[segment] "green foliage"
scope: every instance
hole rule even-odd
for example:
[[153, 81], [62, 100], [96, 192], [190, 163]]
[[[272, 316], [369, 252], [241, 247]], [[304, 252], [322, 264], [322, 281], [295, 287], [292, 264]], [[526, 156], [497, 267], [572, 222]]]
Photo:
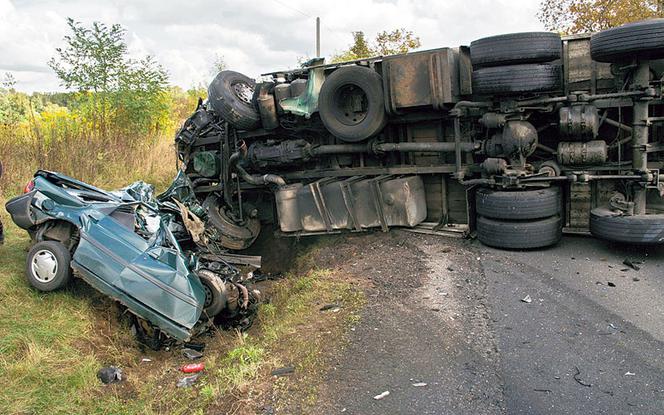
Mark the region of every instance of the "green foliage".
[[627, 23], [657, 17], [664, 17], [664, 2], [660, 0], [542, 0], [538, 14], [538, 18], [544, 25], [546, 29], [566, 34], [586, 32], [594, 32], [618, 26]]
[[377, 56], [383, 56], [406, 53], [412, 50], [419, 48], [421, 44], [419, 37], [415, 36], [413, 32], [403, 28], [390, 31], [383, 31], [377, 34], [373, 43], [371, 44], [367, 41], [365, 35], [362, 31], [352, 32], [353, 38], [353, 44], [346, 50], [332, 56], [331, 61], [335, 63]]

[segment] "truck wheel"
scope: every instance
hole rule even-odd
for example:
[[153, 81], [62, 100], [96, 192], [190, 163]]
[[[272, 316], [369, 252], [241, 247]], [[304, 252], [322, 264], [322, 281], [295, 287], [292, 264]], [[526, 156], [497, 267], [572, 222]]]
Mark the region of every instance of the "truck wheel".
[[546, 218], [555, 215], [561, 214], [561, 197], [559, 187], [551, 187], [533, 190], [505, 191], [482, 188], [477, 191], [476, 196], [476, 210], [478, 215], [489, 218], [496, 219], [522, 220]]
[[516, 33], [487, 37], [471, 42], [470, 47], [471, 60], [473, 67], [478, 68], [517, 64], [549, 62], [560, 58], [562, 54], [562, 41], [559, 34], [550, 32], [527, 32], [525, 33]]
[[321, 119], [326, 128], [335, 136], [346, 142], [358, 142], [378, 134], [386, 124], [387, 117], [385, 112], [382, 79], [378, 73], [371, 69], [360, 66], [346, 66], [338, 69], [326, 78], [321, 88], [318, 105]]
[[220, 71], [208, 87], [208, 96], [209, 102], [215, 112], [222, 118], [238, 129], [249, 130], [259, 128], [260, 124], [260, 116], [258, 111], [252, 102], [252, 98], [254, 93], [255, 81], [240, 73], [232, 71]]
[[208, 221], [216, 228], [220, 235], [220, 244], [226, 248], [234, 250], [242, 250], [247, 248], [253, 243], [260, 233], [260, 221], [256, 218], [247, 218], [242, 222], [238, 223], [229, 216], [216, 196], [210, 195], [204, 202], [203, 206], [205, 207], [208, 213]]
[[561, 89], [561, 66], [554, 64], [526, 64], [522, 65], [518, 65], [484, 68], [473, 71], [472, 75], [473, 93], [477, 95], [512, 94], [556, 91]]
[[497, 220], [484, 217], [478, 215], [477, 222], [477, 237], [484, 244], [495, 248], [514, 249], [528, 249], [545, 247], [556, 244], [561, 239], [562, 233], [562, 221], [560, 216], [556, 215], [544, 219], [529, 221], [517, 221]]
[[591, 36], [590, 46], [592, 59], [599, 62], [613, 63], [628, 62], [634, 59], [653, 59], [664, 58], [664, 19], [652, 19], [628, 24], [596, 33]]
[[602, 239], [618, 242], [637, 244], [660, 244], [664, 243], [664, 214], [623, 216], [619, 213], [613, 211], [606, 207], [600, 207], [591, 210], [590, 219], [590, 230], [593, 235]]
[[38, 290], [46, 292], [56, 290], [65, 286], [69, 281], [71, 277], [71, 271], [70, 267], [71, 255], [69, 251], [62, 243], [54, 241], [43, 241], [35, 244], [30, 250], [27, 257], [26, 270], [27, 282]]

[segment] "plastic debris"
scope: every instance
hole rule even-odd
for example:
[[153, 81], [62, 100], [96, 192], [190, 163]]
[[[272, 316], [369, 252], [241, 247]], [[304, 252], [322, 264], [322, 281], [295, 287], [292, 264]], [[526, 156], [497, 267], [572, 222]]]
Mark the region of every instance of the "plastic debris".
[[184, 366], [180, 367], [180, 371], [184, 373], [196, 373], [204, 370], [205, 368], [204, 363], [191, 363], [193, 364], [182, 365]]
[[573, 376], [574, 380], [581, 385], [587, 387], [591, 387], [592, 385], [591, 383], [587, 383], [582, 380], [579, 376], [581, 373], [580, 369], [576, 366], [575, 367], [576, 372]]
[[634, 262], [628, 259], [624, 259], [623, 264], [635, 270], [635, 271], [639, 271], [640, 269], [640, 267]]
[[616, 287], [616, 284], [612, 282], [608, 281], [607, 284], [609, 287]]
[[97, 376], [103, 384], [107, 384], [116, 383], [122, 381], [122, 370], [113, 366], [103, 368], [98, 371]]
[[631, 372], [629, 372], [629, 371], [625, 373], [624, 376], [635, 376], [635, 373]]
[[193, 385], [199, 376], [199, 374], [194, 374], [196, 375], [187, 376], [180, 379], [178, 381], [176, 385], [179, 388], [185, 387], [189, 387]]
[[294, 373], [295, 369], [293, 366], [287, 366], [285, 367], [279, 368], [272, 371], [271, 374], [273, 376], [282, 376]]
[[390, 392], [389, 391], [385, 391], [381, 393], [380, 394], [373, 397], [374, 400], [380, 400], [384, 398], [390, 394]]
[[146, 358], [142, 358], [141, 362], [152, 362], [152, 359]]
[[201, 358], [203, 355], [201, 352], [193, 349], [187, 348], [183, 348], [182, 351], [182, 355], [188, 359], [193, 360]]
[[416, 382], [418, 383], [413, 383], [412, 386], [417, 387], [423, 387], [427, 386], [427, 383], [421, 382]]
[[525, 297], [520, 300], [525, 303], [531, 303], [532, 301], [532, 297], [531, 299], [530, 295], [526, 295]]

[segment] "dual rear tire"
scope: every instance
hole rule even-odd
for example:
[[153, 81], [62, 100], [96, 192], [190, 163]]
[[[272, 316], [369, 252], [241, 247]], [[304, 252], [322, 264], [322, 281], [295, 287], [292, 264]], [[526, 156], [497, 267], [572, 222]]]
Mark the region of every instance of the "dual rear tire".
[[476, 193], [477, 237], [484, 244], [492, 247], [506, 249], [534, 249], [554, 245], [560, 241], [562, 234], [562, 207], [560, 190], [557, 186], [543, 189], [506, 191], [480, 188]]

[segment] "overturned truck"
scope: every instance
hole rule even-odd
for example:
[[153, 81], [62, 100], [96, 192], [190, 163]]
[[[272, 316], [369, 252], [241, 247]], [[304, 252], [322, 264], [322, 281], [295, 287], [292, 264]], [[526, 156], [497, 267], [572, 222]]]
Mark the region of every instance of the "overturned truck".
[[264, 74], [260, 83], [234, 71], [221, 71], [210, 84], [208, 101], [202, 101], [176, 136], [179, 159], [206, 211], [206, 220], [219, 230], [219, 241], [227, 249], [240, 250], [250, 246], [264, 225], [272, 223], [282, 236], [295, 236], [408, 227], [463, 232], [490, 246], [509, 249], [540, 248], [558, 243], [563, 232], [586, 233], [612, 241], [639, 244], [664, 243], [664, 205], [660, 171], [664, 161], [664, 104], [661, 97], [664, 67], [664, 18], [634, 23], [593, 34], [564, 37], [548, 32], [515, 33], [479, 39], [468, 46], [445, 48], [325, 65], [322, 59], [314, 59], [299, 69]]

